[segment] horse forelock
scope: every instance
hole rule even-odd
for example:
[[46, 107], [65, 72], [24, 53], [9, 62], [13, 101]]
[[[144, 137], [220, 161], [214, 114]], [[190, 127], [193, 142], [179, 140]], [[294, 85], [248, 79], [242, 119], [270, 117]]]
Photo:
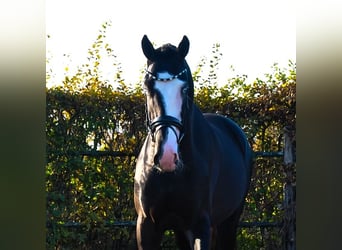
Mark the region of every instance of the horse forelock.
[[156, 51], [165, 52], [163, 53], [177, 52], [177, 47], [169, 43], [167, 43], [156, 49]]

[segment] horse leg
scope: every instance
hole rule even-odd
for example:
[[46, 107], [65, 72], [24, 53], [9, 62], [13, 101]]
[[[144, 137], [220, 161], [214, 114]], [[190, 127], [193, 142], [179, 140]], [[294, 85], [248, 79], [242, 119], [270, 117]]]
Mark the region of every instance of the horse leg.
[[162, 237], [162, 232], [156, 228], [155, 224], [154, 224], [150, 218], [143, 218], [143, 216], [139, 215], [137, 221], [136, 230], [137, 246], [139, 250], [157, 250], [161, 249], [160, 245]]
[[243, 210], [243, 205], [242, 205], [229, 217], [227, 219], [217, 226], [216, 249], [219, 250], [232, 250], [236, 249], [236, 237], [237, 227], [239, 222], [240, 216]]
[[210, 245], [210, 249], [212, 250], [216, 249], [216, 242], [217, 234], [217, 230], [216, 226], [212, 226], [211, 229], [211, 236]]
[[210, 244], [211, 231], [210, 220], [208, 214], [204, 213], [199, 219], [199, 220], [194, 228], [195, 228], [194, 233], [194, 249], [197, 250], [209, 250]]
[[175, 235], [176, 241], [178, 248], [178, 249], [183, 250], [193, 250], [193, 241], [194, 241], [192, 232], [188, 231], [185, 232], [180, 230], [175, 230]]

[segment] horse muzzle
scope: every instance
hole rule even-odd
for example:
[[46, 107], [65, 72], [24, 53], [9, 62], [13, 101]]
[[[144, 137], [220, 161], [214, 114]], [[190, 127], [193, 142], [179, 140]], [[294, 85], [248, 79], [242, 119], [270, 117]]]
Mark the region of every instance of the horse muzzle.
[[158, 170], [160, 172], [171, 172], [175, 171], [182, 165], [180, 160], [179, 157], [178, 153], [177, 153], [171, 148], [164, 148], [164, 151], [162, 155], [158, 156], [157, 154], [154, 161], [154, 168]]
[[[154, 121], [150, 123], [150, 134], [153, 142], [156, 143], [156, 153], [154, 159], [154, 168], [162, 172], [172, 172], [182, 166], [181, 162], [179, 158], [178, 149], [179, 144], [183, 137], [183, 127], [180, 121], [174, 117], [168, 116], [160, 116], [162, 117], [157, 117]], [[161, 133], [159, 132], [164, 131]], [[163, 134], [163, 136], [160, 135]]]
[[166, 151], [165, 150], [162, 156], [159, 160], [159, 164], [158, 164], [161, 169], [166, 172], [171, 172], [176, 170], [177, 166], [178, 158], [178, 154], [172, 151], [174, 150], [170, 149]]

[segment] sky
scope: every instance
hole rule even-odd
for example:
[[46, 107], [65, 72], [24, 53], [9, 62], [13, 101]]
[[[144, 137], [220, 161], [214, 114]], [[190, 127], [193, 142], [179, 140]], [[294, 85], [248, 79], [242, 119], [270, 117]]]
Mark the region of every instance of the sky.
[[[141, 49], [141, 40], [144, 34], [158, 47], [166, 43], [178, 45], [184, 34], [190, 39], [190, 50], [186, 58], [191, 70], [195, 69], [202, 57], [210, 57], [213, 44], [219, 43], [222, 56], [219, 66], [219, 80], [223, 81], [232, 76], [246, 74], [251, 81], [257, 77], [262, 78], [265, 73], [270, 73], [272, 64], [277, 63], [282, 67], [286, 67], [289, 60], [296, 61], [296, 32], [295, 1], [269, 0], [254, 0], [222, 1], [216, 0], [198, 1], [174, 0], [170, 1], [156, 0], [127, 0], [123, 1], [105, 0], [92, 1], [88, 0], [47, 0], [46, 5], [46, 33], [49, 37], [46, 41], [47, 57], [49, 61], [47, 68], [53, 70], [53, 79], [49, 84], [60, 83], [65, 73], [64, 67], [68, 66], [70, 75], [79, 66], [86, 62], [88, 48], [92, 45], [98, 35], [103, 23], [110, 21], [112, 25], [107, 31], [106, 43], [109, 43], [122, 67], [124, 80], [129, 83], [137, 83], [146, 61]], [[112, 69], [108, 68], [102, 75], [110, 77]], [[230, 69], [230, 65], [234, 68], [234, 72]]]

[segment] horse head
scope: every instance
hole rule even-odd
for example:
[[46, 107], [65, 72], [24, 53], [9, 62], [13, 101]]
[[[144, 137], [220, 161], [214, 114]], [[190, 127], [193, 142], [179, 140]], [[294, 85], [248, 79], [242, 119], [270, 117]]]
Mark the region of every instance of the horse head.
[[142, 50], [147, 59], [147, 66], [144, 84], [144, 89], [146, 94], [147, 120], [151, 138], [154, 146], [153, 159], [155, 168], [161, 171], [169, 172], [173, 171], [182, 166], [179, 151], [179, 146], [184, 135], [187, 116], [191, 107], [190, 102], [193, 98], [193, 83], [190, 70], [185, 58], [189, 50], [189, 40], [185, 35], [177, 47], [170, 44], [166, 44], [156, 49], [145, 34], [142, 40]]

